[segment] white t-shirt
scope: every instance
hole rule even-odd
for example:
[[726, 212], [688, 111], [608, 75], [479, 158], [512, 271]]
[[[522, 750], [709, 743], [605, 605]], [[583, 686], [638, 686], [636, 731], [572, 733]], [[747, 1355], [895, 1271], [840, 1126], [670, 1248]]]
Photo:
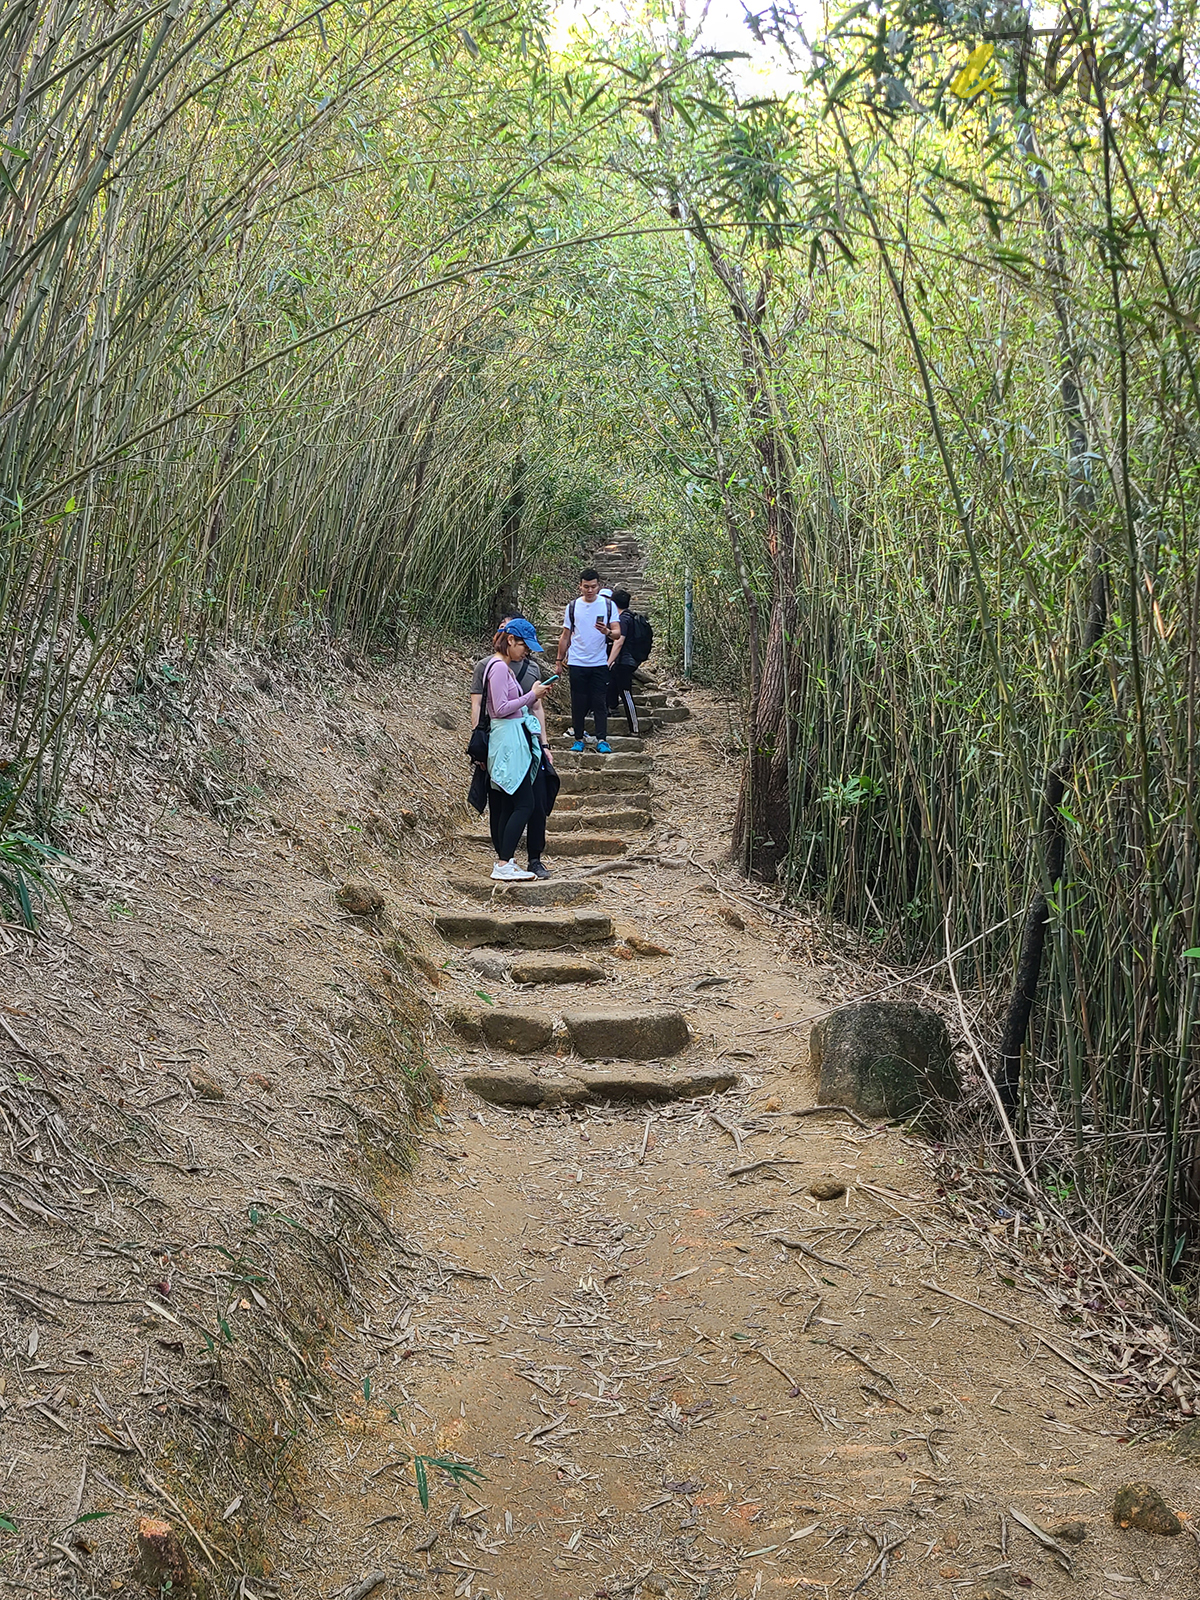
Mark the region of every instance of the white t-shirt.
[[[616, 611], [611, 601], [601, 597], [590, 603], [579, 597], [573, 602], [574, 614], [574, 626], [567, 656], [568, 666], [593, 667], [606, 666], [611, 641], [594, 625], [597, 621], [606, 622], [610, 616], [616, 620]], [[571, 629], [571, 605], [564, 609], [564, 628]]]

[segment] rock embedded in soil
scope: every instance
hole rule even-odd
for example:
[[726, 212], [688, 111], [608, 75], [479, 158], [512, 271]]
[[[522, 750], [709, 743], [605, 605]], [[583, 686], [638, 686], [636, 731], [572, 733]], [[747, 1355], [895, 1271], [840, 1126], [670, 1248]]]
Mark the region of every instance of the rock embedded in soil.
[[601, 942], [612, 938], [612, 918], [600, 913], [582, 912], [553, 916], [496, 916], [473, 913], [443, 912], [434, 917], [434, 928], [447, 942], [468, 947], [489, 944], [502, 946], [511, 945], [529, 949], [550, 949], [565, 945]]
[[447, 731], [453, 732], [458, 730], [458, 721], [447, 711], [440, 708], [432, 712], [430, 719], [435, 725]]
[[847, 1188], [846, 1183], [831, 1175], [824, 1175], [814, 1180], [808, 1190], [810, 1196], [820, 1201], [830, 1201], [838, 1199], [845, 1195]]
[[1113, 1519], [1117, 1526], [1125, 1529], [1134, 1528], [1147, 1533], [1170, 1537], [1179, 1535], [1182, 1531], [1182, 1524], [1179, 1518], [1168, 1506], [1159, 1491], [1151, 1483], [1138, 1481], [1125, 1484], [1116, 1493], [1113, 1508]]
[[681, 1011], [662, 1008], [637, 1011], [603, 1010], [573, 1011], [564, 1014], [564, 1022], [573, 1048], [587, 1059], [612, 1058], [631, 1060], [647, 1060], [676, 1054], [686, 1048], [689, 1039], [687, 1025]]
[[649, 958], [668, 957], [671, 953], [668, 949], [634, 934], [625, 937], [625, 944], [638, 955]]
[[606, 980], [607, 974], [604, 968], [598, 964], [581, 961], [543, 961], [539, 962], [524, 962], [513, 965], [509, 972], [512, 981], [519, 984], [547, 985], [602, 982]]
[[1070, 1544], [1081, 1544], [1087, 1537], [1087, 1525], [1084, 1521], [1077, 1519], [1070, 1519], [1048, 1527], [1044, 1530], [1048, 1536], [1059, 1542]]
[[952, 1064], [949, 1036], [943, 1019], [932, 1009], [908, 1002], [866, 1001], [843, 1007], [814, 1023], [811, 1036], [811, 1057], [814, 1070], [819, 1074], [819, 1098], [824, 1104], [842, 1104], [869, 1118], [911, 1116], [931, 1099], [957, 1099], [959, 1090]]
[[137, 1558], [134, 1575], [136, 1579], [157, 1594], [164, 1593], [181, 1596], [193, 1595], [194, 1576], [183, 1544], [171, 1524], [159, 1518], [144, 1515], [139, 1521], [137, 1533]]
[[483, 1011], [480, 1016], [480, 1024], [484, 1038], [495, 1048], [509, 1050], [519, 1054], [527, 1054], [548, 1044], [553, 1034], [553, 1021], [547, 1013], [500, 1007]]
[[373, 917], [381, 915], [385, 908], [383, 895], [371, 885], [359, 882], [347, 882], [337, 891], [336, 902], [341, 909], [354, 916]]
[[468, 969], [481, 977], [494, 981], [501, 981], [509, 975], [509, 964], [504, 958], [497, 956], [485, 955], [474, 957], [468, 957], [465, 962]]
[[201, 1066], [192, 1066], [188, 1071], [188, 1080], [192, 1088], [201, 1098], [213, 1101], [225, 1100], [225, 1091], [222, 1085]]

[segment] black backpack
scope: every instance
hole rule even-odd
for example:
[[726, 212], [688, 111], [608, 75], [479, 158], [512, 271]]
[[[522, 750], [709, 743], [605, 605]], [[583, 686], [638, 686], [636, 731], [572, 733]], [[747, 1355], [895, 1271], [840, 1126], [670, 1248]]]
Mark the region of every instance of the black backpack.
[[626, 636], [625, 649], [632, 660], [639, 665], [647, 660], [652, 652], [654, 641], [654, 631], [649, 619], [644, 615], [630, 611], [629, 616], [629, 624]]

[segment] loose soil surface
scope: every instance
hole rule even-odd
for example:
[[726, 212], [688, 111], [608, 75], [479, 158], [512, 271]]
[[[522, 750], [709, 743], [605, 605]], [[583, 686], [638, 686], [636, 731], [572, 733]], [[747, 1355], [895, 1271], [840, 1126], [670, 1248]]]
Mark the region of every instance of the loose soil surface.
[[[512, 912], [512, 897], [491, 896], [488, 843], [463, 807], [466, 658], [450, 653], [416, 680], [359, 666], [338, 694], [277, 669], [268, 689], [228, 668], [199, 725], [198, 812], [155, 785], [179, 750], [149, 746], [116, 784], [95, 783], [75, 851], [94, 872], [70, 934], [37, 944], [3, 929], [3, 1108], [9, 1144], [0, 1178], [6, 1477], [0, 1505], [21, 1531], [0, 1553], [0, 1581], [32, 1595], [139, 1593], [130, 1560], [138, 1516], [168, 1516], [220, 1593], [252, 1600], [403, 1594], [519, 1600], [821, 1595], [1197, 1594], [1196, 1473], [1161, 1445], [1128, 1442], [1130, 1411], [1083, 1320], [1074, 1328], [992, 1248], [1017, 1225], [1007, 1212], [979, 1230], [939, 1192], [934, 1151], [912, 1131], [796, 1112], [814, 1105], [807, 1024], [843, 996], [818, 940], [726, 867], [737, 770], [727, 701], [699, 689], [607, 770], [649, 757], [619, 792], [574, 789], [563, 808], [605, 813], [603, 828], [551, 832], [547, 865], [596, 892], [577, 909], [611, 915], [616, 938], [560, 951], [466, 950], [436, 936], [438, 913]], [[732, 1090], [678, 1101], [510, 1109], [479, 1100], [461, 1081], [482, 1068], [552, 1080], [622, 1069], [572, 1055], [557, 1024], [566, 1011], [666, 1009], [687, 1017], [688, 1048], [655, 1064], [659, 1078], [718, 1067], [737, 1073]], [[541, 1010], [556, 1024], [551, 1044], [522, 1057], [456, 1037], [446, 1019], [496, 1006]], [[1186, 1523], [1176, 1539], [1113, 1527], [1112, 1496], [1128, 1480], [1151, 1479]], [[512, 961], [598, 964], [603, 981], [529, 988], [503, 974]], [[383, 914], [356, 918], [335, 901], [345, 879], [363, 878], [384, 894]], [[1028, 1531], [1075, 1521], [1086, 1535], [1055, 1553]], [[559, 855], [570, 834], [618, 843]], [[412, 1458], [424, 1458], [429, 1504], [422, 1509]], [[808, 1190], [823, 1177], [846, 1192], [820, 1202]], [[413, 1063], [429, 1055], [445, 1095]]]
[[[768, 908], [725, 868], [735, 785], [725, 708], [714, 696], [689, 693], [691, 719], [651, 735], [653, 832], [633, 837], [626, 865], [592, 879], [621, 941], [600, 953], [608, 983], [538, 992], [479, 974], [488, 954], [429, 944], [446, 977], [443, 1004], [684, 1009], [692, 1044], [664, 1069], [733, 1064], [741, 1080], [732, 1092], [657, 1107], [599, 1103], [572, 1110], [497, 1108], [463, 1089], [463, 1074], [509, 1064], [502, 1052], [442, 1046], [446, 1106], [411, 1181], [394, 1194], [394, 1222], [420, 1254], [339, 1348], [340, 1422], [314, 1450], [303, 1492], [305, 1522], [274, 1525], [287, 1592], [316, 1597], [383, 1572], [388, 1590], [505, 1600], [603, 1600], [620, 1595], [710, 1597], [815, 1590], [825, 1594], [1196, 1594], [1197, 1546], [1112, 1526], [1112, 1494], [1126, 1479], [1152, 1476], [1183, 1516], [1196, 1510], [1195, 1475], [1163, 1451], [1126, 1446], [1126, 1414], [1086, 1351], [1038, 1300], [1007, 1287], [988, 1253], [941, 1207], [925, 1143], [899, 1129], [790, 1113], [817, 1102], [807, 1058], [807, 1024], [831, 999]], [[440, 910], [479, 908], [476, 897], [446, 892], [448, 881], [485, 884], [491, 852], [473, 840], [417, 878], [419, 927]], [[410, 1455], [470, 1463], [480, 1475], [469, 1489], [429, 1466], [430, 1506], [420, 1508]], [[1046, 1549], [1019, 1519], [1044, 1529], [1082, 1521], [1084, 1542]], [[595, 1070], [560, 1049], [530, 1061], [546, 1075]], [[823, 1204], [807, 1192], [823, 1176], [846, 1192]], [[551, 862], [570, 878], [588, 864]]]

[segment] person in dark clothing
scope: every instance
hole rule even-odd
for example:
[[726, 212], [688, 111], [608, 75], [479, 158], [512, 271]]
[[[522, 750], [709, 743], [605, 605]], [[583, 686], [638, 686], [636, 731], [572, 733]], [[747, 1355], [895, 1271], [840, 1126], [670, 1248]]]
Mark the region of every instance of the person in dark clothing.
[[636, 736], [639, 730], [637, 713], [632, 691], [633, 678], [638, 664], [628, 647], [628, 642], [632, 620], [631, 607], [632, 597], [628, 590], [616, 589], [612, 598], [618, 614], [609, 631], [609, 639], [617, 644], [617, 651], [609, 668], [607, 707], [610, 716], [624, 710], [631, 736]]

